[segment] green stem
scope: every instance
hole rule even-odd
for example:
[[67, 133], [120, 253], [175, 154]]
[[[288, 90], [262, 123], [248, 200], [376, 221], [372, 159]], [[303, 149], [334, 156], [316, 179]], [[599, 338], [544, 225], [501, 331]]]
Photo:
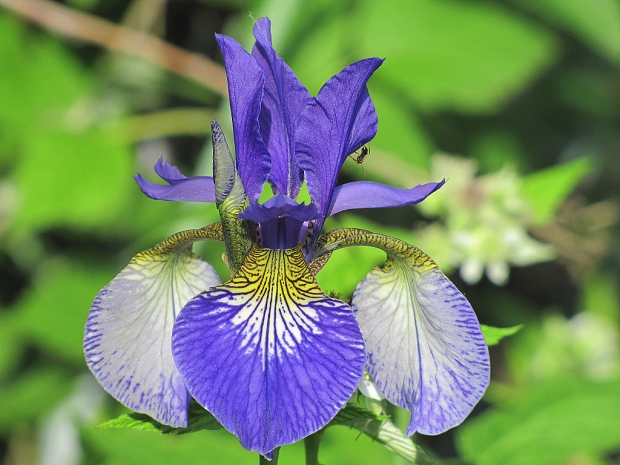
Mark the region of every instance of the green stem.
[[318, 458], [318, 454], [320, 443], [322, 439], [325, 429], [321, 429], [315, 433], [308, 436], [304, 439], [305, 452], [306, 460], [306, 465], [320, 465]]
[[266, 459], [264, 456], [259, 454], [259, 465], [277, 465], [278, 461], [279, 453], [280, 448], [278, 446], [273, 452], [273, 459], [271, 460]]

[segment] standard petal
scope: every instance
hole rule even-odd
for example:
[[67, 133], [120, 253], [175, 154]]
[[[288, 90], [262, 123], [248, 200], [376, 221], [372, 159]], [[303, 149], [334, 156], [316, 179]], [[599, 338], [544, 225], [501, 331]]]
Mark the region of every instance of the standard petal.
[[171, 351], [171, 332], [176, 315], [189, 300], [200, 292], [220, 282], [213, 268], [191, 252], [191, 244], [196, 240], [210, 238], [217, 239], [219, 234], [216, 227], [214, 231], [202, 230], [186, 231], [175, 235], [153, 248], [139, 254], [97, 295], [91, 308], [85, 329], [84, 348], [87, 364], [100, 383], [112, 396], [131, 409], [151, 416], [159, 422], [177, 427], [187, 426], [187, 409], [189, 397], [181, 377], [175, 367]]
[[368, 370], [389, 401], [412, 412], [406, 433], [438, 434], [461, 423], [481, 398], [489, 382], [490, 370], [488, 351], [475, 314], [468, 301], [442, 273], [431, 259], [418, 249], [409, 246], [390, 258], [384, 268], [373, 270], [357, 287], [352, 299], [352, 305], [365, 338], [368, 357]]
[[294, 199], [298, 195], [303, 179], [303, 173], [299, 167], [295, 153], [295, 133], [299, 117], [304, 106], [310, 95], [291, 69], [277, 54], [273, 48], [270, 29], [271, 24], [268, 18], [261, 18], [254, 24], [254, 34], [256, 41], [252, 54], [265, 74], [265, 85], [260, 116], [260, 126], [262, 137], [271, 155], [271, 165], [270, 180], [275, 189], [275, 194], [284, 194]]
[[192, 396], [218, 419], [222, 425], [238, 437], [243, 447], [265, 455], [277, 447], [294, 442], [320, 429], [336, 415], [353, 393], [363, 373], [365, 358], [362, 336], [351, 310], [344, 302], [330, 298], [322, 293], [307, 267], [300, 247], [287, 250], [271, 250], [254, 247], [248, 252], [244, 264], [231, 281], [201, 294], [190, 301], [182, 310], [175, 325], [172, 344], [175, 361]]
[[237, 169], [248, 197], [257, 201], [268, 178], [270, 169], [270, 157], [259, 131], [259, 117], [264, 86], [264, 73], [254, 58], [233, 39], [223, 35], [215, 35], [222, 52], [227, 75], [234, 137]]
[[377, 117], [366, 87], [366, 83], [372, 74], [381, 64], [383, 60], [372, 58], [354, 63], [332, 78], [323, 86], [316, 98], [308, 103], [300, 117], [296, 133], [296, 149], [300, 167], [304, 170], [310, 195], [322, 213], [327, 212], [339, 171], [347, 156], [373, 138], [377, 130]]
[[352, 182], [335, 187], [330, 206], [328, 210], [328, 216], [347, 210], [369, 208], [390, 208], [416, 204], [420, 202], [437, 190], [445, 183], [445, 179], [440, 182], [418, 185], [410, 189], [398, 188], [379, 183], [367, 181], [360, 181]]

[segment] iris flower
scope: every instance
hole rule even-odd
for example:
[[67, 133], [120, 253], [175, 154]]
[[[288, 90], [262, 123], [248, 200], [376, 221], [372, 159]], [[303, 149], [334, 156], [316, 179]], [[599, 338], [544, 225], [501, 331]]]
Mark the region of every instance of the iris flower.
[[[167, 184], [153, 184], [139, 175], [135, 179], [144, 193], [155, 200], [215, 202], [222, 222], [200, 229], [180, 232], [135, 257], [95, 298], [86, 324], [84, 345], [87, 364], [103, 387], [124, 405], [173, 427], [186, 427], [190, 395], [241, 441], [243, 447], [269, 457], [275, 448], [301, 439], [323, 428], [350, 399], [367, 369], [388, 401], [412, 412], [406, 433], [438, 434], [462, 422], [482, 396], [489, 381], [489, 356], [475, 313], [466, 299], [423, 251], [395, 238], [358, 229], [323, 230], [325, 218], [348, 209], [396, 207], [418, 203], [443, 185], [443, 181], [403, 189], [363, 180], [336, 186], [339, 170], [348, 156], [368, 143], [377, 133], [377, 115], [365, 84], [383, 61], [374, 57], [355, 62], [329, 80], [313, 98], [272, 47], [269, 19], [262, 18], [254, 25], [255, 46], [250, 54], [229, 36], [217, 35], [227, 73], [234, 134], [235, 161], [218, 123], [213, 121], [214, 177], [186, 177], [160, 158], [154, 170]], [[374, 269], [357, 285], [350, 304], [324, 294], [314, 277], [336, 249], [350, 246], [373, 246], [388, 254], [384, 267]], [[190, 250], [196, 240], [224, 241], [231, 278], [222, 285], [213, 268]], [[296, 200], [304, 181], [312, 201], [306, 205]], [[258, 201], [266, 182], [275, 195], [262, 204]]]

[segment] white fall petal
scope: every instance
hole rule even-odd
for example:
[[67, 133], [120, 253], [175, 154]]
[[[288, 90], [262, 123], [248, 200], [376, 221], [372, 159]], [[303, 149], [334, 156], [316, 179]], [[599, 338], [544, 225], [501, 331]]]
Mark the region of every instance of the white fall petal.
[[369, 371], [387, 399], [394, 404], [411, 411], [411, 418], [406, 434], [410, 435], [416, 432], [433, 435], [441, 433], [463, 421], [482, 396], [489, 382], [490, 369], [488, 351], [475, 314], [468, 301], [423, 252], [410, 246], [416, 252], [408, 256], [391, 256], [385, 267], [372, 270], [357, 287], [353, 296], [352, 305], [366, 342]]
[[148, 414], [161, 423], [177, 427], [186, 426], [189, 395], [173, 361], [171, 349], [171, 333], [176, 316], [188, 301], [202, 291], [220, 283], [218, 276], [210, 265], [192, 253], [191, 244], [196, 240], [205, 238], [199, 229], [176, 234], [152, 249], [139, 253], [96, 297], [91, 308], [85, 330], [84, 348], [87, 364], [101, 385], [114, 397], [126, 406], [138, 412]]

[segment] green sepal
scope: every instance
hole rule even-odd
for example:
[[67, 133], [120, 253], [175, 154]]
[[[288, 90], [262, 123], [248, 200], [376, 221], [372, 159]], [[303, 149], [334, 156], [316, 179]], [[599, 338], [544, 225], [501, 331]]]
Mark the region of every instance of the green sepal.
[[180, 435], [205, 430], [216, 430], [222, 428], [221, 424], [207, 411], [195, 402], [191, 402], [188, 411], [188, 426], [183, 428], [176, 428], [166, 425], [160, 423], [145, 414], [134, 412], [121, 415], [114, 419], [110, 420], [98, 425], [99, 428], [110, 429], [134, 429], [154, 432], [162, 434]]
[[216, 190], [216, 205], [219, 211], [222, 223], [225, 247], [228, 259], [227, 264], [232, 276], [236, 274], [253, 242], [256, 234], [256, 227], [254, 223], [247, 220], [239, 219], [238, 215], [248, 206], [248, 200], [244, 188], [236, 170], [233, 158], [222, 130], [215, 120], [212, 125], [213, 160], [214, 166], [214, 179]]
[[429, 465], [434, 463], [433, 461], [424, 450], [409, 438], [405, 437], [402, 431], [391, 421], [389, 416], [377, 414], [360, 406], [353, 404], [349, 404], [341, 410], [326, 427], [341, 425], [356, 429], [368, 436], [385, 447], [392, 452], [412, 463], [422, 465]]
[[522, 329], [523, 325], [522, 324], [511, 327], [501, 328], [489, 326], [481, 324], [480, 326], [487, 346], [491, 346], [496, 345], [504, 338], [515, 334]]

